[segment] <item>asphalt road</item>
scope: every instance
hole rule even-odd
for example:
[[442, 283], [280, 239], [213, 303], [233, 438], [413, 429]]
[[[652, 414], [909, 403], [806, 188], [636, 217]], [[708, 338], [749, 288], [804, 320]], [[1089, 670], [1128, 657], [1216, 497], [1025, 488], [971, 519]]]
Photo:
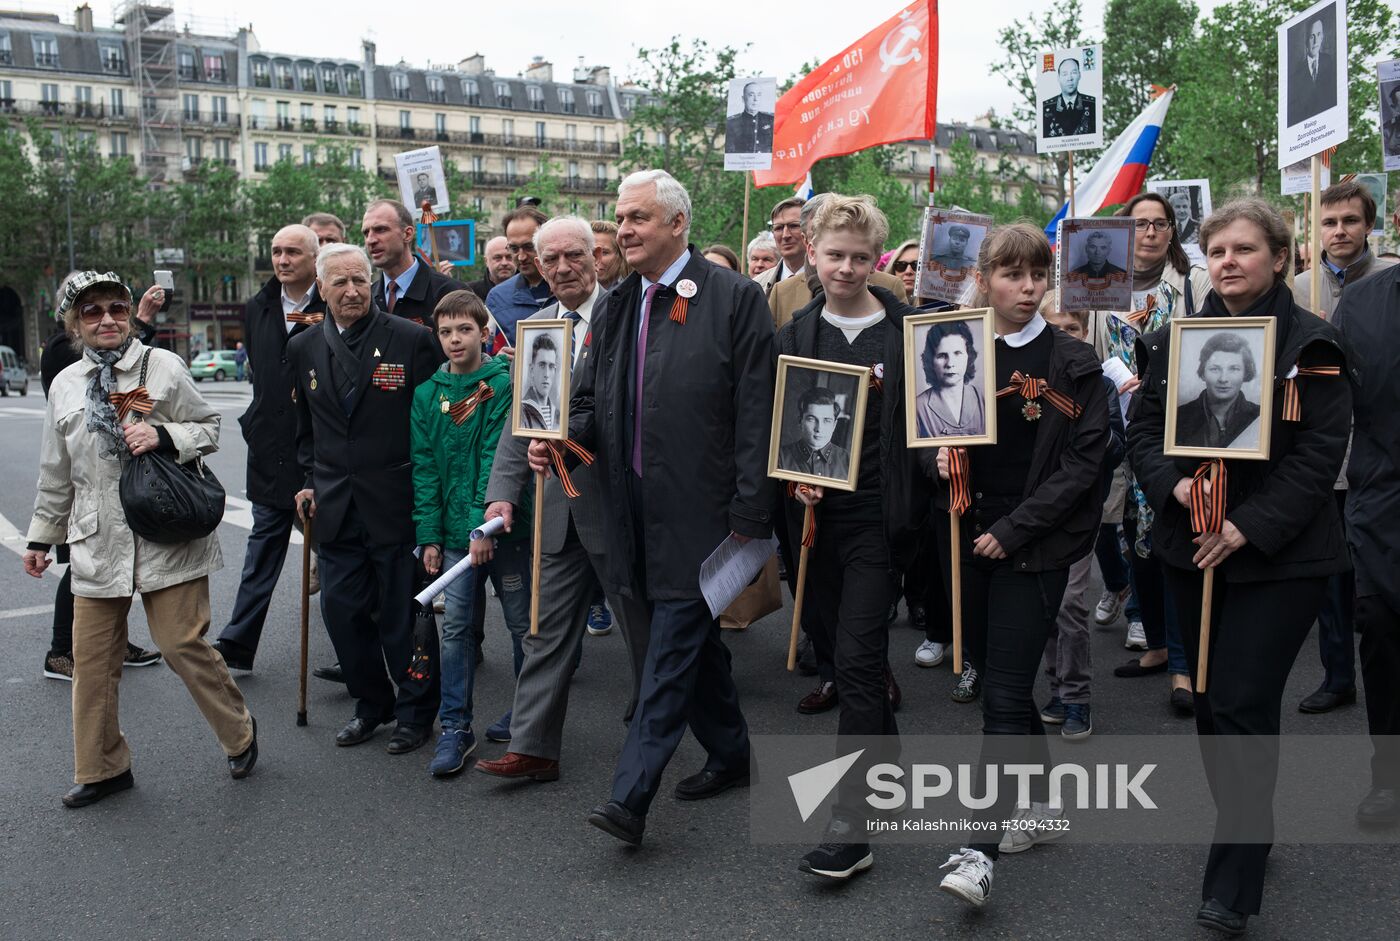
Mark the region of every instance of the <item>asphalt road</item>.
[[[1185, 939], [1208, 936], [1193, 925], [1205, 847], [1053, 844], [998, 864], [991, 906], [976, 914], [935, 890], [950, 844], [881, 846], [872, 871], [844, 886], [817, 883], [795, 871], [805, 847], [752, 844], [744, 791], [689, 805], [669, 798], [669, 785], [703, 761], [695, 741], [686, 739], [651, 814], [644, 847], [632, 851], [584, 823], [585, 812], [606, 797], [621, 738], [627, 667], [620, 635], [589, 639], [573, 685], [560, 782], [519, 786], [470, 772], [447, 782], [429, 778], [427, 749], [400, 758], [384, 753], [385, 734], [356, 749], [337, 749], [331, 739], [352, 711], [342, 687], [311, 679], [309, 728], [295, 727], [298, 554], [290, 554], [254, 673], [238, 680], [260, 722], [261, 758], [249, 781], [231, 781], [218, 746], [177, 679], [165, 667], [128, 671], [122, 683], [124, 728], [134, 751], [135, 790], [80, 811], [65, 810], [57, 800], [71, 782], [70, 686], [41, 677], [55, 581], [24, 576], [17, 554], [32, 505], [43, 399], [0, 398], [0, 537], [9, 551], [0, 551], [0, 718], [0, 939], [416, 939], [436, 936], [550, 938], [959, 938]], [[1251, 922], [1251, 938], [1400, 938], [1400, 848], [1279, 845], [1271, 857], [1264, 914]], [[778, 613], [728, 640], [746, 714], [754, 733], [835, 732], [836, 714], [800, 717], [793, 708], [812, 683], [782, 670], [787, 620]], [[1109, 670], [1123, 659], [1121, 624], [1095, 631], [1095, 732], [1189, 734], [1193, 725], [1169, 714], [1165, 679], [1117, 680]], [[905, 695], [899, 727], [911, 733], [978, 732], [980, 710], [950, 702], [950, 669], [919, 670], [911, 660], [919, 638], [902, 616], [892, 631], [892, 660]], [[1357, 733], [1365, 728], [1360, 704], [1319, 718], [1300, 715], [1292, 706], [1316, 686], [1322, 673], [1311, 642], [1294, 671], [1285, 704], [1285, 732]], [[508, 707], [512, 691], [507, 634], [493, 599], [475, 709], [482, 727]], [[242, 494], [244, 451], [235, 421], [248, 397], [239, 386], [203, 384], [225, 415], [223, 448], [211, 462], [234, 498]], [[219, 533], [227, 565], [210, 580], [216, 632], [232, 606], [249, 518], [235, 499]], [[316, 613], [312, 633], [312, 664], [328, 663], [334, 656]], [[131, 616], [133, 639], [148, 640], [139, 609]], [[477, 756], [497, 757], [505, 747], [483, 742]], [[1337, 782], [1360, 798], [1367, 781]]]

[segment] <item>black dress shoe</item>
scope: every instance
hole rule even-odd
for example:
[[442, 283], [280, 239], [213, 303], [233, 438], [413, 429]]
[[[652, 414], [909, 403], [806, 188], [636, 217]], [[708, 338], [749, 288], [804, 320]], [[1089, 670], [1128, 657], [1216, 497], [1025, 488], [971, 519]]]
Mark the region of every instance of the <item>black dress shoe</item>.
[[640, 845], [645, 828], [645, 816], [635, 814], [619, 802], [611, 800], [595, 809], [586, 817], [589, 823], [620, 840], [632, 846]]
[[1308, 714], [1318, 714], [1325, 713], [1344, 705], [1354, 704], [1356, 700], [1356, 689], [1354, 688], [1338, 693], [1329, 691], [1324, 688], [1320, 688], [1299, 703], [1299, 711]]
[[229, 769], [233, 779], [240, 780], [248, 777], [256, 763], [258, 755], [257, 736], [257, 727], [255, 717], [250, 717], [252, 725], [253, 738], [248, 748], [242, 753], [236, 756], [228, 758]]
[[747, 787], [750, 782], [750, 774], [747, 765], [731, 771], [720, 771], [705, 769], [680, 781], [675, 788], [674, 795], [677, 799], [690, 801], [704, 799], [715, 796], [732, 787]]
[[927, 624], [927, 610], [924, 604], [913, 604], [908, 606], [908, 613], [910, 626], [921, 632], [926, 632]]
[[802, 714], [811, 715], [828, 711], [836, 706], [838, 702], [837, 688], [834, 681], [822, 681], [817, 688], [800, 700], [797, 706], [797, 711]]
[[132, 788], [134, 784], [133, 773], [129, 770], [106, 780], [90, 783], [77, 785], [68, 791], [62, 798], [62, 802], [69, 808], [78, 808], [97, 802], [110, 795]]
[[339, 662], [330, 666], [314, 668], [312, 672], [315, 677], [332, 682], [341, 683], [345, 683], [345, 678]]
[[1135, 658], [1112, 670], [1114, 675], [1121, 678], [1134, 678], [1163, 673], [1167, 671], [1168, 665], [1166, 660], [1152, 666], [1143, 666], [1140, 658]]
[[892, 712], [898, 711], [902, 702], [902, 693], [893, 673], [887, 664], [884, 668], [883, 673], [886, 693]]
[[1170, 705], [1177, 714], [1186, 717], [1194, 715], [1194, 696], [1191, 690], [1183, 688], [1173, 688], [1170, 697]]
[[211, 645], [222, 657], [228, 669], [243, 672], [251, 672], [253, 668], [253, 653], [230, 641], [221, 638], [215, 640]]
[[1359, 823], [1370, 826], [1392, 826], [1400, 822], [1400, 789], [1373, 786], [1358, 806], [1356, 817]]
[[1230, 937], [1236, 937], [1245, 934], [1248, 915], [1230, 910], [1217, 900], [1213, 898], [1202, 904], [1196, 916], [1197, 924], [1202, 927], [1222, 933]]
[[379, 720], [367, 719], [355, 715], [336, 736], [335, 740], [336, 746], [347, 747], [357, 745], [369, 739], [377, 728], [384, 723]]
[[431, 723], [423, 726], [410, 725], [400, 722], [396, 727], [386, 747], [387, 752], [391, 754], [404, 754], [415, 750], [425, 744], [431, 734]]

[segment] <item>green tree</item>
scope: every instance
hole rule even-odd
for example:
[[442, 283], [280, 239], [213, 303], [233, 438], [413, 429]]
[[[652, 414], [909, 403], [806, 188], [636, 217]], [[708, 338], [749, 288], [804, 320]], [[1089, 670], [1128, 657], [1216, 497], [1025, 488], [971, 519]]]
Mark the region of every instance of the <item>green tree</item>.
[[249, 266], [248, 248], [251, 231], [248, 216], [244, 210], [241, 184], [236, 169], [220, 164], [205, 163], [186, 175], [184, 181], [172, 190], [177, 223], [174, 228], [174, 244], [184, 248], [189, 272], [211, 281], [220, 281], [247, 273]]
[[[21, 123], [0, 123], [0, 215], [6, 223], [0, 230], [0, 283], [10, 287], [22, 298], [29, 298], [46, 277], [44, 269], [54, 267], [55, 261], [44, 249], [37, 237], [50, 215], [62, 215], [62, 207], [43, 206], [36, 197], [36, 168], [28, 153], [25, 133]], [[53, 281], [51, 270], [46, 279]]]
[[540, 155], [535, 170], [520, 183], [507, 199], [507, 208], [513, 208], [521, 197], [532, 196], [540, 199], [542, 211], [550, 215], [557, 215], [565, 212], [561, 175], [563, 169], [561, 165], [547, 156]]
[[[1192, 0], [1109, 0], [1104, 17], [1105, 68], [1104, 73], [1104, 117], [1106, 140], [1114, 140], [1151, 101], [1153, 85], [1168, 86], [1174, 82], [1189, 80], [1181, 65], [1182, 52], [1194, 41], [1199, 10]], [[1159, 154], [1154, 164], [1160, 175], [1169, 177], [1172, 173]]]
[[895, 175], [895, 162], [906, 150], [891, 145], [865, 149], [850, 155], [821, 160], [813, 168], [813, 184], [816, 192], [833, 192], [848, 195], [867, 195], [873, 198], [889, 221], [891, 244], [897, 244], [905, 238], [917, 233], [922, 207], [915, 204], [913, 195], [900, 178]]
[[[935, 204], [942, 208], [960, 207], [968, 211], [991, 216], [996, 223], [1026, 220], [1042, 226], [1049, 220], [1049, 213], [1044, 209], [1039, 191], [1034, 182], [1015, 166], [1009, 154], [1000, 154], [995, 172], [980, 163], [972, 145], [967, 140], [956, 140], [949, 149], [949, 156], [952, 167], [941, 176], [935, 195]], [[1013, 185], [1017, 191], [1014, 203], [1009, 197]]]
[[333, 213], [346, 223], [348, 240], [360, 242], [360, 223], [366, 205], [374, 199], [397, 195], [386, 182], [371, 171], [352, 163], [350, 146], [335, 141], [321, 141], [322, 159], [313, 165], [299, 165], [289, 159], [281, 160], [269, 167], [263, 179], [245, 183], [244, 192], [251, 231], [259, 245], [259, 257], [263, 257], [273, 235], [283, 226], [297, 222], [310, 213], [320, 211]]

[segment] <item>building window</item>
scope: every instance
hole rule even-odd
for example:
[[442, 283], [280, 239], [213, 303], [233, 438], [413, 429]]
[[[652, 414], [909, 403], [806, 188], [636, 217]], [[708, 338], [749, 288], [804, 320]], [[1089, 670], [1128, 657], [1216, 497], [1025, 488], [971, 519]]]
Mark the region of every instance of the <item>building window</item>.
[[503, 143], [507, 145], [513, 145], [514, 141], [514, 137], [515, 123], [513, 119], [503, 119], [502, 124], [502, 133]]
[[577, 126], [572, 124], [565, 125], [565, 139], [567, 148], [572, 150], [576, 148], [577, 144]]
[[333, 130], [338, 126], [337, 113], [337, 106], [331, 105], [326, 105], [323, 112], [324, 120], [327, 130]]
[[436, 103], [446, 103], [447, 99], [444, 85], [442, 77], [437, 75], [429, 75], [426, 79], [429, 101]]
[[266, 170], [269, 165], [269, 145], [265, 142], [258, 142], [254, 144], [254, 170]]
[[228, 124], [228, 119], [227, 97], [223, 96], [213, 96], [211, 99], [211, 113], [212, 121], [217, 124]]
[[475, 79], [464, 79], [462, 82], [462, 90], [464, 102], [468, 105], [476, 106], [481, 104], [479, 85]]
[[214, 156], [216, 160], [226, 165], [233, 165], [231, 153], [231, 140], [222, 138], [213, 140], [213, 146]]
[[517, 164], [516, 158], [512, 157], [508, 157], [505, 161], [505, 182], [512, 185], [516, 182]]
[[622, 109], [629, 114], [635, 110], [636, 104], [636, 97], [633, 95], [623, 95], [621, 101]]
[[292, 123], [290, 117], [290, 102], [284, 101], [276, 101], [277, 130], [292, 130]]
[[569, 161], [568, 166], [568, 179], [571, 184], [577, 184], [580, 178], [580, 164], [576, 161]]
[[14, 100], [12, 90], [12, 83], [8, 80], [0, 80], [0, 111], [8, 111], [12, 109], [14, 105]]
[[600, 185], [605, 183], [607, 179], [607, 164], [599, 163], [595, 165], [595, 178]]
[[202, 61], [205, 81], [223, 83], [226, 79], [226, 74], [223, 56], [219, 52], [203, 52]]
[[448, 139], [445, 113], [435, 113], [434, 118], [435, 133], [438, 140], [443, 141]]
[[496, 82], [494, 88], [497, 103], [500, 107], [507, 108], [513, 107], [513, 100], [510, 86], [504, 82]]
[[471, 136], [473, 142], [479, 142], [481, 138], [481, 120], [479, 116], [469, 116], [469, 129]]
[[317, 147], [313, 145], [303, 145], [303, 164], [307, 166], [313, 166], [316, 162]]
[[399, 110], [399, 122], [401, 130], [408, 130], [412, 128], [411, 116], [411, 112], [407, 110]]
[[192, 165], [196, 165], [202, 161], [202, 137], [184, 137], [185, 149], [185, 154]]
[[345, 72], [346, 93], [353, 96], [358, 96], [362, 94], [363, 85], [360, 70], [349, 67]]
[[293, 157], [293, 146], [289, 143], [284, 143], [278, 145], [278, 162], [291, 161]]
[[356, 106], [347, 106], [347, 123], [351, 133], [359, 133], [361, 129], [360, 120], [360, 108]]
[[0, 32], [0, 65], [13, 65], [13, 53], [10, 36], [8, 32]]
[[602, 99], [600, 94], [595, 91], [587, 91], [587, 102], [590, 115], [601, 116], [603, 113]]
[[531, 110], [541, 111], [545, 110], [545, 107], [542, 90], [539, 86], [531, 85], [527, 87], [527, 96]]
[[92, 86], [74, 86], [75, 115], [82, 117], [89, 117], [93, 115], [92, 100]]
[[41, 107], [44, 114], [49, 115], [59, 115], [62, 111], [62, 105], [59, 99], [59, 86], [55, 83], [41, 83]]
[[277, 87], [284, 89], [293, 89], [295, 85], [290, 64], [279, 62], [276, 66]]
[[300, 106], [300, 111], [301, 129], [304, 131], [315, 131], [314, 104], [302, 102]]
[[252, 73], [253, 83], [255, 87], [271, 87], [271, 82], [268, 61], [255, 59], [252, 62]]
[[576, 113], [576, 107], [573, 89], [561, 88], [558, 92], [560, 102], [561, 110], [565, 113], [569, 114]]
[[484, 198], [482, 196], [478, 195], [473, 197], [473, 206], [475, 211], [479, 213], [484, 212], [485, 206]]
[[195, 56], [193, 50], [185, 50], [183, 49], [178, 52], [177, 59], [177, 67], [178, 77], [182, 80], [194, 80], [198, 77], [195, 62]]
[[472, 155], [472, 174], [479, 179], [484, 172], [484, 157], [481, 155]]
[[124, 157], [128, 155], [128, 134], [125, 132], [117, 132], [113, 131], [110, 136], [110, 157], [115, 158]]
[[55, 38], [51, 36], [32, 36], [32, 45], [35, 65], [44, 68], [57, 68], [59, 64], [58, 46]]
[[302, 90], [315, 92], [317, 90], [316, 77], [316, 70], [314, 66], [310, 64], [302, 64], [299, 68], [299, 74]]
[[546, 134], [546, 126], [544, 121], [537, 121], [535, 124], [535, 136], [536, 146], [540, 148], [545, 148], [547, 139]]
[[608, 204], [607, 200], [601, 200], [597, 202], [596, 210], [596, 214], [595, 218], [602, 219], [609, 219]]
[[[124, 46], [115, 44], [101, 44], [99, 52], [103, 70], [110, 73], [121, 74], [126, 74], [127, 68]], [[4, 54], [8, 52], [8, 37], [3, 38], [4, 48], [0, 50], [0, 61], [8, 62]]]
[[351, 153], [351, 166], [357, 168], [362, 168], [364, 163], [363, 156], [364, 152], [362, 148], [355, 148]]
[[321, 67], [321, 77], [322, 91], [331, 94], [339, 93], [339, 80], [337, 71], [335, 67], [327, 65]]
[[595, 150], [600, 152], [604, 149], [605, 137], [605, 132], [603, 126], [595, 126], [593, 130], [594, 132], [594, 138]]
[[391, 77], [392, 88], [394, 97], [403, 100], [408, 100], [410, 97], [409, 78], [407, 74], [401, 73], [393, 73]]
[[182, 96], [182, 114], [184, 122], [198, 122], [200, 118], [199, 107], [199, 96], [196, 94], [186, 94]]
[[263, 99], [252, 99], [251, 104], [251, 114], [249, 124], [249, 128], [264, 129], [268, 127], [266, 112], [266, 101]]

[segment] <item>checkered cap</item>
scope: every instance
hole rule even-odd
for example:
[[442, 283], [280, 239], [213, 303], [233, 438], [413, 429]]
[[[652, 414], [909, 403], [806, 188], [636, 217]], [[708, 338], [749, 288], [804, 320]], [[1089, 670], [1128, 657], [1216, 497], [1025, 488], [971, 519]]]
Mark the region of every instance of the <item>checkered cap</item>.
[[83, 292], [97, 285], [110, 284], [120, 289], [126, 296], [129, 303], [132, 299], [130, 291], [119, 277], [113, 272], [101, 273], [97, 271], [89, 270], [76, 273], [67, 280], [64, 286], [63, 295], [59, 300], [57, 314], [60, 319], [70, 310]]

